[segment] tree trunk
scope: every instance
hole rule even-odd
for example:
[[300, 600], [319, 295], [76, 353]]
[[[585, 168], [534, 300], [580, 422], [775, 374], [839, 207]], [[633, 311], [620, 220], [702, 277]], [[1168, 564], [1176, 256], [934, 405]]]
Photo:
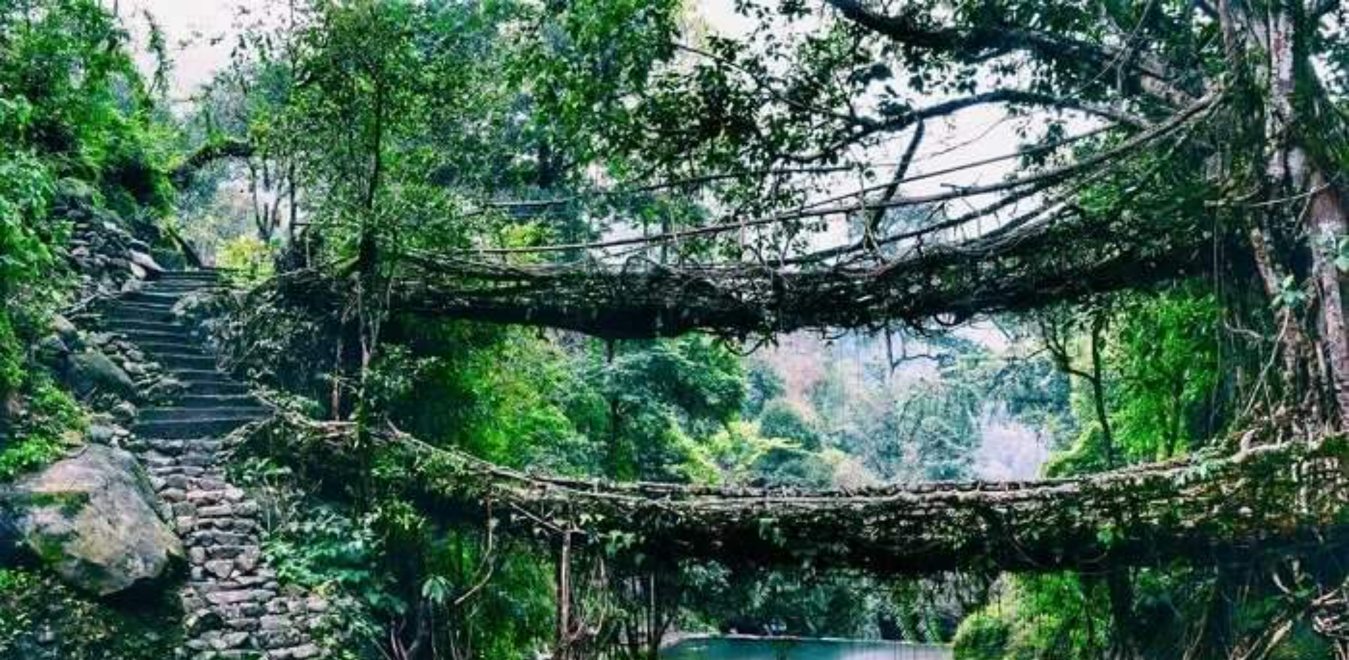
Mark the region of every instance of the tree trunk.
[[1138, 657], [1134, 646], [1139, 637], [1133, 609], [1135, 599], [1132, 578], [1128, 571], [1125, 569], [1108, 572], [1105, 581], [1111, 616], [1116, 632], [1111, 657], [1119, 659], [1128, 659]]
[[1094, 407], [1101, 427], [1105, 461], [1107, 469], [1114, 469], [1116, 462], [1115, 443], [1109, 415], [1106, 397], [1105, 374], [1103, 354], [1105, 315], [1100, 313], [1092, 321], [1090, 353], [1092, 371], [1089, 379], [1092, 389]]
[[1341, 419], [1349, 412], [1349, 328], [1344, 311], [1339, 268], [1336, 264], [1336, 256], [1346, 235], [1346, 212], [1341, 198], [1320, 168], [1316, 167], [1312, 171], [1308, 184], [1311, 192], [1307, 221], [1313, 244], [1312, 270], [1319, 295], [1320, 322], [1322, 350], [1331, 372], [1329, 385]]
[[[1295, 309], [1291, 305], [1281, 304], [1276, 306], [1275, 318], [1276, 332], [1280, 340], [1280, 350], [1283, 358], [1284, 380], [1290, 391], [1295, 391], [1307, 381], [1311, 342], [1304, 331]], [[1275, 257], [1268, 230], [1261, 225], [1251, 229], [1249, 239], [1255, 264], [1267, 295], [1271, 301], [1278, 301], [1282, 293], [1283, 283], [1287, 275]]]
[[572, 639], [571, 628], [571, 539], [569, 534], [564, 534], [559, 546], [556, 563], [556, 636], [553, 660], [568, 660], [572, 655], [570, 649]]
[[[1311, 257], [1307, 277], [1316, 288], [1315, 350], [1312, 354], [1322, 365], [1317, 391], [1329, 391], [1335, 411], [1322, 416], [1342, 419], [1349, 410], [1349, 330], [1343, 308], [1340, 274], [1335, 262], [1340, 240], [1346, 235], [1346, 215], [1344, 206], [1312, 149], [1308, 149], [1307, 127], [1319, 121], [1315, 99], [1324, 93], [1305, 54], [1299, 54], [1299, 29], [1315, 29], [1289, 6], [1280, 5], [1270, 11], [1268, 19], [1268, 66], [1265, 77], [1269, 95], [1266, 110], [1266, 137], [1273, 146], [1266, 161], [1267, 206], [1282, 222], [1271, 223], [1276, 229], [1281, 223], [1287, 235], [1297, 235], [1296, 242]], [[1284, 319], [1285, 342], [1297, 342], [1292, 323]], [[1297, 219], [1289, 218], [1291, 208], [1301, 208]], [[1286, 375], [1296, 384], [1297, 372]], [[1268, 290], [1270, 280], [1261, 266]], [[1290, 352], [1297, 350], [1293, 344], [1287, 344]], [[1267, 241], [1264, 254], [1270, 254]], [[1287, 270], [1301, 276], [1293, 267]], [[1257, 245], [1257, 260], [1261, 251]]]

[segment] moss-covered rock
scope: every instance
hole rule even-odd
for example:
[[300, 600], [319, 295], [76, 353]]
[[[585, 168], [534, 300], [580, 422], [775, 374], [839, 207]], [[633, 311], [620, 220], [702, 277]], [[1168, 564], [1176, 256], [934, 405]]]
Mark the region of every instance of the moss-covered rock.
[[135, 383], [126, 372], [103, 353], [95, 350], [87, 350], [70, 357], [68, 380], [76, 393], [83, 396], [96, 391], [106, 391], [128, 398], [133, 397], [136, 391]]
[[94, 595], [107, 596], [160, 580], [182, 561], [184, 552], [180, 541], [156, 513], [153, 494], [144, 475], [131, 454], [94, 444], [36, 474], [20, 479], [4, 497], [4, 507], [22, 546], [69, 584]]

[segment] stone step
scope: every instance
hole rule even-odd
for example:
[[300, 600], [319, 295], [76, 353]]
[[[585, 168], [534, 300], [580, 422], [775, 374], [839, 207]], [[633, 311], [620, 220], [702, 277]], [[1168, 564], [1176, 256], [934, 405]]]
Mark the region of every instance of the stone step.
[[168, 296], [187, 296], [191, 293], [204, 292], [219, 289], [220, 286], [209, 282], [156, 282], [149, 286], [143, 287], [142, 292], [164, 294]]
[[215, 356], [201, 354], [167, 353], [153, 353], [152, 356], [155, 361], [172, 370], [210, 371], [216, 369], [217, 363]]
[[[178, 456], [190, 450], [206, 452], [217, 452], [223, 444], [218, 440], [206, 439], [139, 439], [143, 447], [166, 456]], [[173, 488], [188, 489], [198, 489], [209, 482], [220, 481], [213, 486], [220, 488], [228, 487], [224, 481], [205, 478], [191, 479], [183, 477], [175, 477], [166, 484]]]
[[266, 408], [257, 405], [246, 407], [215, 408], [195, 407], [179, 407], [151, 408], [141, 411], [139, 420], [146, 423], [176, 421], [231, 419], [258, 419], [267, 417], [271, 412]]
[[136, 332], [141, 333], [164, 334], [187, 338], [191, 338], [191, 331], [188, 327], [176, 322], [150, 321], [120, 318], [105, 318], [103, 322], [104, 327], [117, 332], [128, 333]]
[[252, 416], [149, 422], [141, 422], [134, 427], [133, 432], [139, 437], [150, 439], [188, 439], [216, 437], [225, 435], [245, 425], [258, 420], [261, 416]]
[[219, 278], [191, 278], [171, 277], [169, 278], [159, 278], [150, 283], [150, 286], [154, 288], [168, 287], [189, 288], [206, 288], [220, 285]]
[[188, 396], [243, 396], [248, 394], [249, 390], [245, 385], [236, 382], [224, 380], [226, 381], [204, 381], [186, 382]]
[[179, 270], [167, 271], [161, 274], [157, 281], [209, 280], [207, 281], [216, 281], [219, 277], [219, 272], [214, 269], [205, 269], [201, 270]]
[[131, 305], [140, 308], [166, 312], [171, 312], [176, 304], [176, 301], [156, 300], [124, 300], [115, 304], [120, 306]]
[[160, 292], [188, 292], [209, 289], [214, 289], [222, 286], [218, 279], [172, 279], [170, 280], [158, 280], [141, 289]]
[[139, 335], [135, 337], [127, 336], [140, 350], [157, 355], [185, 355], [215, 358], [214, 354], [202, 348], [201, 342], [194, 341], [186, 337], [177, 339], [169, 338], [146, 338]]
[[179, 345], [184, 347], [195, 346], [199, 344], [186, 330], [175, 332], [169, 331], [131, 330], [111, 328], [109, 330], [124, 336], [128, 340], [140, 346], [152, 343]]
[[165, 286], [170, 285], [193, 286], [211, 286], [216, 284], [220, 281], [218, 277], [185, 277], [177, 275], [171, 275], [165, 277], [157, 278], [152, 282], [152, 286]]
[[214, 353], [202, 349], [199, 342], [195, 342], [185, 336], [175, 336], [164, 334], [135, 333], [120, 333], [143, 352], [151, 355], [160, 354], [192, 355], [214, 357]]
[[223, 383], [237, 383], [233, 379], [223, 372], [217, 369], [198, 369], [176, 368], [170, 370], [173, 376], [179, 380], [188, 383], [206, 382]]
[[216, 287], [192, 286], [165, 285], [163, 286], [155, 286], [142, 289], [142, 292], [158, 296], [175, 298], [179, 301], [190, 296], [196, 295], [203, 291], [214, 291]]
[[106, 313], [103, 326], [126, 337], [188, 387], [170, 406], [142, 409], [133, 430], [138, 457], [144, 463], [165, 510], [189, 550], [190, 576], [182, 593], [184, 605], [202, 625], [189, 624], [183, 657], [217, 660], [300, 660], [321, 657], [322, 651], [285, 611], [295, 607], [279, 597], [275, 572], [264, 566], [258, 543], [259, 506], [241, 490], [230, 485], [223, 472], [223, 436], [241, 427], [274, 414], [271, 408], [249, 394], [248, 388], [217, 368], [215, 353], [187, 326], [177, 323], [170, 310], [186, 295], [218, 285], [217, 273], [209, 271], [170, 272], [149, 287], [126, 295]]
[[177, 397], [173, 402], [174, 407], [187, 408], [265, 408], [262, 403], [250, 395], [244, 394], [242, 395], [185, 395]]
[[165, 323], [171, 323], [176, 320], [169, 307], [164, 307], [131, 303], [118, 303], [110, 308], [107, 313], [108, 318]]
[[123, 301], [133, 302], [139, 304], [155, 305], [157, 306], [164, 305], [171, 306], [175, 305], [184, 298], [184, 294], [173, 291], [147, 290], [128, 293], [122, 297]]

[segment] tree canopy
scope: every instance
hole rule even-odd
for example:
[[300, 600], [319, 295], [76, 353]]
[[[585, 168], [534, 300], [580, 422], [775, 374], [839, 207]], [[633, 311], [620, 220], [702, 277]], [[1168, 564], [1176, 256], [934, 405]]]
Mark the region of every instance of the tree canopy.
[[[75, 300], [81, 249], [60, 197], [90, 208], [80, 230], [133, 228], [165, 263], [222, 265], [221, 295], [174, 302], [173, 317], [199, 321], [226, 366], [261, 388], [277, 418], [241, 432], [232, 477], [265, 494], [275, 517], [263, 550], [286, 582], [351, 595], [350, 630], [384, 658], [519, 657], [546, 645], [555, 658], [656, 657], [670, 628], [740, 628], [731, 611], [757, 612], [756, 629], [818, 632], [806, 620], [914, 639], [960, 639], [973, 658], [1109, 657], [1276, 658], [1296, 643], [1347, 659], [1343, 423], [1349, 411], [1349, 330], [1341, 288], [1349, 263], [1349, 214], [1344, 195], [1349, 10], [1336, 0], [739, 0], [717, 6], [666, 0], [276, 0], [244, 14], [229, 64], [179, 109], [170, 100], [169, 42], [151, 16], [127, 17], [93, 0], [0, 0], [0, 181], [0, 435], [0, 478], [42, 466], [100, 397], [70, 398], [41, 354], [72, 332], [53, 317], [98, 309], [116, 286]], [[1040, 478], [979, 479], [993, 427], [1014, 427], [1046, 448]], [[151, 70], [141, 71], [129, 45], [128, 22], [146, 20]], [[779, 345], [819, 335], [815, 362], [793, 364]]]

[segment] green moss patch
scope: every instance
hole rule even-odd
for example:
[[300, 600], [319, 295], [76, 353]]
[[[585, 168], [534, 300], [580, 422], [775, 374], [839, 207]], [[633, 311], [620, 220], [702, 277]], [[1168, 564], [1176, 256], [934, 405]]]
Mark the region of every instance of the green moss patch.
[[174, 657], [175, 648], [181, 644], [181, 617], [171, 593], [152, 595], [141, 594], [115, 604], [93, 600], [66, 586], [45, 572], [34, 570], [0, 570], [0, 643], [0, 660], [53, 660], [75, 658], [91, 660], [159, 660]]

